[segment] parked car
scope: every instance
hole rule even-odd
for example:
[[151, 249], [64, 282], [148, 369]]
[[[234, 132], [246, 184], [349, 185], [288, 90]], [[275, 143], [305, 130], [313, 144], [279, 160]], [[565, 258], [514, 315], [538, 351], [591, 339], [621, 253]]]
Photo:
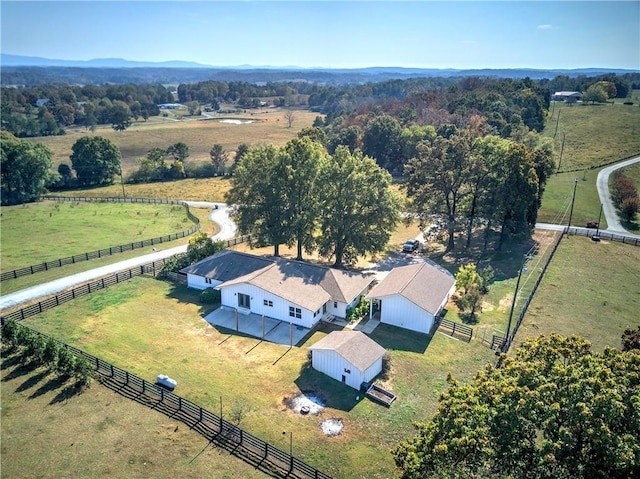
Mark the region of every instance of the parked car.
[[158, 375], [156, 379], [156, 383], [165, 387], [171, 390], [172, 390], [177, 386], [177, 382], [173, 379], [166, 375], [160, 374], [162, 375]]
[[403, 252], [410, 253], [412, 253], [416, 251], [420, 248], [420, 243], [418, 240], [412, 239], [407, 241], [406, 241], [403, 246]]
[[597, 221], [589, 221], [586, 223], [586, 227], [589, 228], [598, 228], [599, 224]]

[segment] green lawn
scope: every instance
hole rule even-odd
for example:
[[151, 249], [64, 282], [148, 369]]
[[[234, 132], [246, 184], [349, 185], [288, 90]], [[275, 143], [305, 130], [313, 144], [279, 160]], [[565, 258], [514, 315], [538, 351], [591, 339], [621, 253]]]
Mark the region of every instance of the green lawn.
[[[493, 352], [475, 341], [469, 344], [437, 334], [433, 337], [381, 326], [371, 336], [392, 353], [392, 373], [387, 383], [399, 397], [389, 410], [365, 399], [356, 400], [358, 392], [305, 367], [307, 348], [332, 330], [326, 326], [314, 332], [298, 347], [291, 349], [212, 327], [200, 319], [206, 310], [198, 302], [198, 292], [147, 278], [139, 278], [85, 297], [28, 320], [27, 324], [148, 379], [163, 371], [178, 380], [178, 393], [213, 411], [219, 411], [221, 395], [224, 414], [228, 414], [240, 398], [246, 399], [252, 408], [240, 424], [250, 432], [284, 449], [289, 446], [281, 431], [293, 431], [294, 454], [337, 478], [385, 478], [396, 474], [389, 450], [398, 440], [413, 434], [412, 422], [428, 419], [436, 410], [438, 396], [445, 387], [447, 373], [451, 372], [461, 380], [469, 380], [476, 371], [494, 360]], [[327, 407], [321, 416], [303, 416], [288, 410], [283, 401], [301, 391], [312, 391], [326, 400]], [[344, 434], [333, 438], [325, 437], [319, 428], [320, 421], [328, 418], [341, 418], [345, 425]]]
[[[627, 158], [640, 153], [640, 108], [621, 105], [571, 105], [556, 103], [548, 120], [542, 135], [552, 140], [555, 148], [557, 165], [562, 151], [561, 171], [576, 170], [551, 176], [547, 184], [538, 217], [538, 222], [552, 222], [568, 224], [569, 210], [575, 179], [579, 179], [576, 195], [572, 220], [572, 225], [583, 225], [587, 221], [597, 219], [601, 207], [595, 184], [599, 166]], [[559, 114], [560, 118], [556, 134], [556, 125]], [[603, 218], [602, 223], [606, 228], [606, 223]], [[562, 149], [564, 132], [564, 149]]]
[[585, 237], [569, 236], [564, 238], [530, 307], [514, 343], [519, 344], [525, 337], [554, 332], [565, 335], [577, 334], [589, 339], [597, 350], [602, 350], [606, 345], [620, 348], [620, 337], [627, 326], [636, 327], [640, 324], [640, 247], [605, 241], [596, 243]]
[[6, 271], [34, 264], [117, 245], [163, 236], [191, 228], [194, 223], [187, 218], [184, 207], [176, 205], [54, 202], [49, 201], [2, 208], [0, 240], [0, 254], [2, 258], [2, 270]]
[[67, 393], [68, 384], [62, 383], [43, 369], [23, 366], [15, 356], [2, 354], [1, 420], [2, 450], [0, 462], [3, 478], [28, 478], [55, 479], [67, 477], [86, 479], [128, 478], [132, 479], [215, 478], [223, 479], [240, 478], [255, 479], [269, 477], [224, 450], [210, 446], [205, 438], [178, 421], [159, 413], [96, 383], [81, 394]]

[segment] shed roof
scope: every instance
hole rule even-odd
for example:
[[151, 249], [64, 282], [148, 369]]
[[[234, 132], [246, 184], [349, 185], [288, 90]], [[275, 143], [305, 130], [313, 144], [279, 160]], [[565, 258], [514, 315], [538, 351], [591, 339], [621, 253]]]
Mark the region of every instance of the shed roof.
[[384, 348], [360, 331], [334, 331], [308, 348], [313, 351], [320, 350], [331, 350], [336, 352], [347, 361], [359, 370], [364, 372], [387, 352]]
[[370, 291], [366, 298], [371, 299], [382, 298], [386, 296], [400, 295], [431, 314], [436, 314], [440, 306], [451, 290], [455, 283], [455, 279], [450, 274], [431, 264], [424, 262], [395, 268], [377, 285]]

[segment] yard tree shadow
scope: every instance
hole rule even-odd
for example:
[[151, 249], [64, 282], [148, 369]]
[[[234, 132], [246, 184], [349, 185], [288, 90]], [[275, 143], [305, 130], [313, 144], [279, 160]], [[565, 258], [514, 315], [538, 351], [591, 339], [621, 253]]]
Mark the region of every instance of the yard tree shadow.
[[[195, 305], [199, 307], [198, 312], [202, 318], [219, 307], [221, 303], [211, 304], [205, 304], [200, 301], [201, 290], [190, 288], [185, 285], [178, 284], [167, 281], [171, 284], [171, 289], [167, 297], [177, 300], [179, 303]], [[164, 280], [158, 279], [160, 281]]]

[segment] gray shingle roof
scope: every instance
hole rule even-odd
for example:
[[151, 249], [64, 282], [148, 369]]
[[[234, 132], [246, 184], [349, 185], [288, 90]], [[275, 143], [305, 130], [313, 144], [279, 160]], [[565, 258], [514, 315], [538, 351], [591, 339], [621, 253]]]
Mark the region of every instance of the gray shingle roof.
[[373, 281], [373, 276], [334, 269], [318, 265], [297, 261], [278, 258], [262, 268], [225, 282], [220, 287], [243, 283], [251, 284], [311, 311], [319, 310], [328, 300], [350, 303]]
[[185, 268], [180, 271], [182, 273], [187, 273], [224, 282], [246, 275], [261, 269], [273, 263], [272, 259], [247, 254], [228, 250], [224, 250]]
[[419, 263], [395, 268], [377, 285], [367, 295], [366, 299], [382, 298], [386, 296], [401, 295], [429, 313], [436, 314], [440, 306], [455, 283], [455, 279], [451, 275], [428, 263]]
[[384, 348], [360, 331], [334, 331], [308, 348], [313, 351], [318, 350], [331, 350], [335, 351], [347, 361], [361, 371], [364, 371], [387, 353]]

